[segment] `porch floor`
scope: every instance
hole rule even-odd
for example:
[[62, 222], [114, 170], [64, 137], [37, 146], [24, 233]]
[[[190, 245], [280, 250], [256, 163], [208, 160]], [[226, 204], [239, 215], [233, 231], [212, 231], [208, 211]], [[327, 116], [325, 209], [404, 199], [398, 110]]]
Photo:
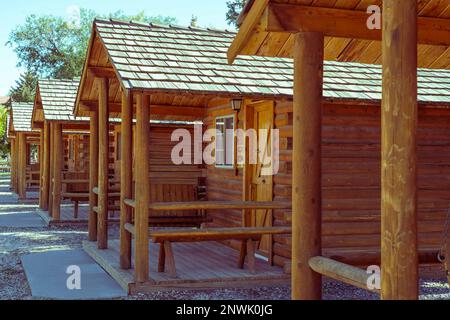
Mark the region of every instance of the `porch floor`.
[[61, 216], [60, 220], [55, 220], [50, 216], [48, 211], [39, 210], [38, 213], [47, 225], [60, 225], [81, 224], [88, 224], [89, 204], [79, 204], [78, 218], [74, 218], [74, 207], [73, 203], [63, 203], [61, 206]]
[[203, 289], [223, 287], [233, 288], [238, 287], [253, 287], [285, 284], [289, 282], [291, 276], [284, 273], [282, 268], [269, 265], [267, 261], [256, 258], [256, 273], [252, 274], [247, 267], [241, 269], [237, 268], [238, 251], [217, 242], [179, 243], [174, 243], [173, 247], [178, 278], [174, 278], [165, 273], [158, 273], [157, 269], [159, 248], [158, 244], [149, 243], [150, 257], [150, 279], [147, 283], [139, 284], [134, 283], [134, 269], [126, 270], [121, 269], [119, 265], [119, 240], [109, 240], [109, 250], [99, 250], [95, 242], [83, 242], [83, 249], [99, 264], [129, 293], [154, 291], [168, 289]]

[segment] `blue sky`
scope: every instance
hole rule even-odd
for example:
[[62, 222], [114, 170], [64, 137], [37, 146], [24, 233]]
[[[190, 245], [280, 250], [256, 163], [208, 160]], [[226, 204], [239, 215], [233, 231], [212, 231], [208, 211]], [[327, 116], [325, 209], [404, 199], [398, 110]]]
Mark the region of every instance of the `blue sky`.
[[16, 67], [17, 61], [15, 54], [10, 48], [3, 45], [7, 42], [9, 33], [15, 26], [23, 23], [28, 15], [33, 14], [39, 15], [44, 14], [49, 14], [59, 16], [64, 16], [68, 15], [68, 9], [74, 6], [91, 9], [101, 14], [105, 14], [119, 10], [123, 10], [127, 14], [135, 14], [143, 10], [150, 16], [160, 15], [177, 17], [179, 25], [188, 25], [193, 15], [198, 16], [198, 26], [222, 28], [230, 28], [226, 23], [225, 19], [226, 7], [226, 0], [194, 0], [190, 1], [184, 0], [11, 0], [4, 3], [0, 11], [0, 95], [7, 95], [9, 89], [15, 82], [18, 78], [21, 70]]

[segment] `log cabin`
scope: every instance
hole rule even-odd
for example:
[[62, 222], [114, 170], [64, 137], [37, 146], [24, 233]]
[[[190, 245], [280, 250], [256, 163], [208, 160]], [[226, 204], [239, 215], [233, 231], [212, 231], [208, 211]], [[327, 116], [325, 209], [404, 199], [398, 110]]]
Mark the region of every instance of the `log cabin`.
[[39, 131], [31, 129], [31, 120], [33, 105], [29, 103], [13, 102], [10, 105], [7, 127], [7, 135], [11, 145], [11, 184], [12, 190], [18, 194], [19, 200], [27, 200], [27, 192], [31, 193], [35, 193], [39, 187], [39, 183], [40, 151], [40, 138]]
[[41, 136], [43, 161], [40, 170], [41, 186], [39, 198], [42, 218], [49, 224], [76, 223], [87, 223], [87, 209], [79, 211], [79, 203], [88, 202], [88, 192], [89, 172], [88, 168], [89, 158], [89, 119], [73, 116], [72, 111], [80, 79], [43, 79], [38, 81], [33, 109], [32, 120], [33, 129], [38, 130]]
[[[339, 165], [338, 160], [328, 167], [326, 159], [330, 154], [324, 141], [327, 137], [327, 104], [323, 101], [327, 95], [326, 60], [365, 63], [382, 65], [378, 72], [358, 81], [358, 85], [366, 85], [365, 81], [378, 80], [378, 88], [374, 98], [379, 108], [365, 110], [376, 112], [372, 115], [375, 132], [360, 131], [367, 123], [367, 113], [353, 115], [354, 119], [345, 129], [348, 135], [360, 122], [358, 144], [346, 144], [337, 152], [343, 156], [349, 146], [361, 157], [350, 173], [348, 186], [370, 183], [373, 193], [366, 188], [354, 189], [336, 195], [336, 201], [347, 201], [348, 207], [355, 214], [358, 207], [376, 221], [376, 232], [365, 232], [362, 224], [358, 229], [359, 234], [348, 237], [358, 246], [367, 242], [369, 235], [375, 242], [371, 245], [381, 249], [381, 299], [418, 299], [418, 263], [421, 249], [435, 245], [429, 221], [435, 221], [436, 232], [440, 228], [439, 216], [448, 206], [447, 186], [444, 181], [447, 174], [442, 170], [447, 162], [445, 152], [434, 149], [447, 148], [448, 132], [442, 134], [441, 138], [433, 137], [443, 120], [447, 131], [448, 79], [436, 87], [433, 82], [439, 77], [447, 78], [450, 67], [450, 1], [427, 0], [423, 1], [409, 0], [359, 1], [249, 0], [239, 20], [240, 28], [228, 52], [229, 63], [244, 55], [286, 58], [294, 60], [293, 104], [292, 197], [292, 298], [297, 299], [321, 299], [321, 276], [326, 275], [342, 281], [349, 266], [340, 264], [337, 269], [334, 260], [325, 260], [323, 256], [328, 245], [324, 222], [328, 219], [328, 183], [333, 183], [328, 170]], [[374, 166], [369, 168], [372, 179], [356, 169], [375, 160]], [[380, 21], [380, 26], [368, 25], [372, 18]], [[360, 161], [373, 151], [371, 161]], [[436, 75], [430, 83], [426, 75]], [[441, 70], [417, 70], [417, 67]], [[362, 256], [368, 252], [368, 248], [361, 251]], [[367, 144], [371, 135], [373, 143]], [[427, 130], [435, 132], [429, 136]], [[334, 242], [337, 247], [342, 242]]]
[[[241, 56], [231, 66], [227, 62], [227, 51], [236, 34], [226, 31], [122, 22], [111, 20], [95, 20], [86, 62], [75, 107], [75, 116], [91, 117], [92, 126], [99, 135], [98, 151], [101, 156], [94, 184], [99, 200], [90, 227], [90, 242], [84, 242], [85, 250], [129, 291], [178, 286], [185, 288], [225, 285], [260, 285], [264, 283], [280, 283], [289, 279], [293, 243], [291, 239], [293, 176], [296, 164], [294, 151], [294, 116], [293, 67], [291, 59]], [[306, 174], [321, 172], [322, 203], [320, 227], [324, 255], [354, 265], [366, 265], [380, 262], [381, 130], [381, 67], [358, 63], [327, 62], [324, 67], [323, 122], [322, 133], [311, 130], [321, 138], [322, 155]], [[201, 120], [204, 132], [212, 128], [219, 136], [227, 129], [258, 129], [256, 140], [267, 145], [267, 130], [279, 131], [279, 171], [274, 175], [261, 176], [262, 159], [253, 164], [237, 162], [239, 147], [248, 156], [248, 141], [241, 147], [235, 140], [230, 147], [221, 144], [221, 155], [230, 155], [231, 162], [205, 165], [206, 201], [164, 199], [156, 195], [159, 185], [151, 154], [158, 151], [158, 141], [147, 126], [149, 120]], [[437, 251], [450, 196], [448, 189], [450, 168], [446, 163], [450, 129], [450, 92], [445, 90], [450, 78], [449, 71], [420, 69], [419, 119], [419, 248], [425, 253]], [[108, 175], [106, 170], [108, 137], [105, 129], [110, 115], [121, 118], [120, 207], [121, 241], [107, 238]], [[206, 211], [206, 219], [201, 230], [180, 229], [161, 232], [147, 227], [184, 227], [174, 224], [174, 212], [182, 210]], [[221, 240], [219, 245], [203, 242], [207, 240]], [[136, 129], [132, 129], [132, 120], [136, 118]]]

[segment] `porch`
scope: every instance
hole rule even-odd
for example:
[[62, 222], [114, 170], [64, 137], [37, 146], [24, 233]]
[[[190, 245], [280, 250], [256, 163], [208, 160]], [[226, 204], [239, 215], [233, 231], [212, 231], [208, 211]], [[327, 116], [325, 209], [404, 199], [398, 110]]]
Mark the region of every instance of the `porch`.
[[[134, 262], [130, 269], [121, 269], [120, 264], [120, 240], [109, 240], [107, 250], [100, 250], [95, 242], [83, 241], [83, 249], [104, 269], [130, 294], [138, 292], [144, 292], [177, 289], [194, 289], [226, 288], [266, 286], [288, 284], [290, 280], [290, 275], [284, 272], [283, 268], [272, 266], [261, 256], [257, 256], [255, 260], [256, 273], [251, 273], [247, 265], [242, 269], [238, 268], [237, 264], [239, 256], [239, 252], [223, 244], [216, 242], [176, 243], [172, 246], [177, 267], [177, 277], [172, 277], [166, 273], [158, 273], [158, 244], [149, 243], [149, 276], [146, 282], [137, 284], [134, 278]], [[134, 261], [134, 253], [131, 260]], [[132, 253], [134, 251], [134, 242]]]

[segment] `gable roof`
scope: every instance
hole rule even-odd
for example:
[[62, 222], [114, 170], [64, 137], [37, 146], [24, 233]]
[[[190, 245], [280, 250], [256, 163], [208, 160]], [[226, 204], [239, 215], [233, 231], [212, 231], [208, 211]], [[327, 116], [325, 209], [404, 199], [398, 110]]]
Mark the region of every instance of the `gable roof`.
[[72, 79], [42, 79], [38, 81], [36, 97], [36, 101], [41, 102], [45, 119], [49, 121], [88, 121], [89, 119], [85, 118], [75, 117], [73, 114], [73, 110], [76, 98], [77, 91], [79, 86], [80, 78], [76, 78]]
[[33, 103], [13, 102], [11, 104], [11, 117], [10, 121], [12, 121], [12, 130], [16, 132], [33, 132], [31, 125], [32, 114], [33, 108]]
[[[292, 97], [293, 73], [292, 60], [287, 58], [271, 58], [252, 56], [239, 57], [232, 66], [227, 63], [227, 51], [235, 35], [234, 32], [209, 29], [189, 28], [107, 20], [94, 20], [94, 31], [107, 51], [109, 60], [117, 75], [122, 86], [127, 89], [157, 92], [182, 92], [198, 94], [212, 94], [251, 97]], [[330, 99], [343, 99], [377, 101], [381, 99], [381, 67], [376, 65], [327, 61], [324, 67], [324, 97]], [[450, 104], [450, 70], [419, 69], [419, 102], [429, 104]]]

